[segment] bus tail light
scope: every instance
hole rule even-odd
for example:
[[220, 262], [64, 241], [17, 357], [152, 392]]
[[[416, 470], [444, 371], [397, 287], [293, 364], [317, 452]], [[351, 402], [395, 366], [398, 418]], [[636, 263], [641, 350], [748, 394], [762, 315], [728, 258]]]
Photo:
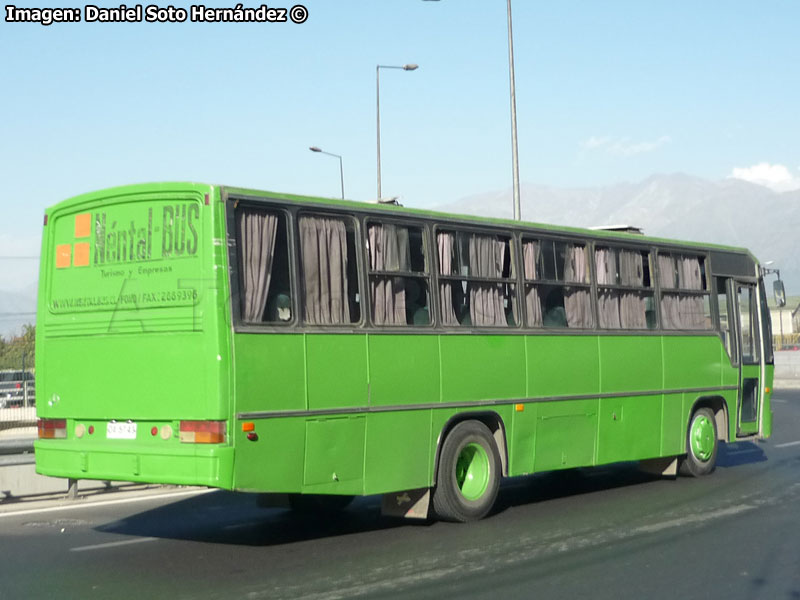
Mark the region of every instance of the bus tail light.
[[181, 421], [180, 424], [179, 438], [181, 442], [188, 443], [224, 443], [226, 436], [226, 421]]
[[66, 419], [50, 419], [40, 418], [38, 421], [38, 435], [39, 439], [62, 439], [66, 438]]

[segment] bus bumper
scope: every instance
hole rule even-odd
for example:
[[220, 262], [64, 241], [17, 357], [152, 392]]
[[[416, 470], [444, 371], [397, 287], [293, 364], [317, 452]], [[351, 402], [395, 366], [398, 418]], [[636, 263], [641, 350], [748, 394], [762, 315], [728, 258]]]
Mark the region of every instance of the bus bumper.
[[113, 449], [99, 449], [71, 441], [55, 440], [39, 440], [34, 443], [37, 473], [49, 476], [79, 479], [91, 479], [215, 487], [226, 489], [232, 489], [233, 447], [222, 445], [209, 445], [189, 444], [168, 448], [149, 448], [136, 445], [119, 446]]

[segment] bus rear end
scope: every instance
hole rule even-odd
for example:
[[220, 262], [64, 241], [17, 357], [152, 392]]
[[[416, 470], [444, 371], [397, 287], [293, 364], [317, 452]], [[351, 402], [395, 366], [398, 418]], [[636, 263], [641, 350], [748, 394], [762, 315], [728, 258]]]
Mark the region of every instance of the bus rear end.
[[58, 204], [46, 212], [42, 246], [36, 340], [36, 379], [39, 438], [35, 444], [37, 472], [46, 475], [80, 479], [116, 480], [230, 487], [232, 468], [229, 337], [226, 296], [223, 221], [218, 188], [193, 184], [161, 184], [124, 187], [85, 195]]

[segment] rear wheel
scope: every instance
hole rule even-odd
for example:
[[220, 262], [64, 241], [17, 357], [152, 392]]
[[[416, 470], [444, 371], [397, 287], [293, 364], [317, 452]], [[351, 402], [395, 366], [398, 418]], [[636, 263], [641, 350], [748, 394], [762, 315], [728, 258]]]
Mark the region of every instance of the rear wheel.
[[687, 456], [682, 460], [680, 470], [682, 474], [695, 477], [706, 475], [710, 473], [715, 469], [718, 447], [716, 422], [713, 411], [709, 408], [703, 407], [694, 412], [690, 421], [687, 433]]
[[497, 495], [501, 475], [500, 470], [500, 457], [492, 434], [484, 424], [478, 421], [470, 420], [458, 424], [448, 434], [442, 446], [435, 489], [433, 493], [433, 508], [437, 517], [444, 520], [463, 522], [477, 520], [485, 516], [493, 506]]

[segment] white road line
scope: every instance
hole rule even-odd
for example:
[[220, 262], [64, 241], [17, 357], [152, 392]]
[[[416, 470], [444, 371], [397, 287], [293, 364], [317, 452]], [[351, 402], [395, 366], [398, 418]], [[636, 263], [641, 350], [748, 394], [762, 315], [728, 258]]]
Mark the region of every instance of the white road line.
[[147, 537], [145, 538], [138, 538], [130, 540], [125, 540], [114, 542], [78, 547], [71, 548], [70, 551], [75, 552], [79, 552], [95, 550], [141, 543], [154, 541], [159, 538]]
[[775, 445], [776, 448], [782, 448], [800, 445], [800, 441], [792, 441], [794, 442], [789, 442]]
[[789, 402], [786, 400], [774, 398], [771, 401], [774, 403], [779, 403], [786, 404]]
[[0, 519], [9, 517], [77, 509], [112, 505], [117, 504], [132, 503], [156, 500], [164, 498], [173, 498], [207, 493], [215, 490], [210, 488], [208, 489], [192, 490], [161, 494], [156, 494], [131, 498], [121, 498], [110, 500], [90, 502], [82, 502], [74, 504], [55, 506], [43, 508], [0, 513]]

